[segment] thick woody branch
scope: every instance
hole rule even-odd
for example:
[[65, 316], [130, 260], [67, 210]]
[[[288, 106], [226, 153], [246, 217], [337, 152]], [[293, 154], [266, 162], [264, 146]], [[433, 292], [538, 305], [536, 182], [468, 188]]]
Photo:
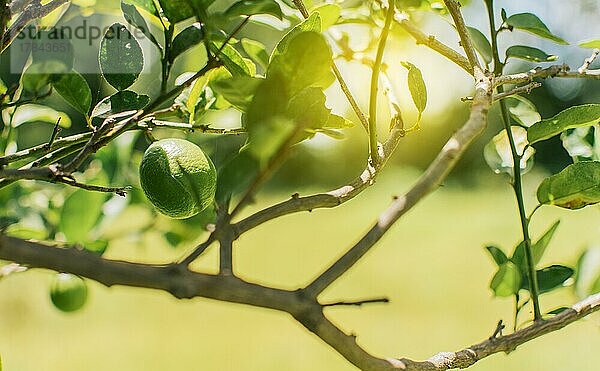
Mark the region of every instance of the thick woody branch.
[[470, 117], [464, 126], [454, 135], [450, 139], [443, 148], [440, 153], [413, 188], [403, 196], [396, 199], [388, 209], [382, 214], [377, 222], [362, 239], [307, 287], [307, 292], [315, 297], [347, 271], [378, 242], [397, 220], [442, 183], [469, 146], [480, 134], [485, 128], [487, 121], [487, 115], [492, 102], [492, 77], [484, 74], [479, 68], [475, 68], [476, 80], [476, 93], [473, 100]]

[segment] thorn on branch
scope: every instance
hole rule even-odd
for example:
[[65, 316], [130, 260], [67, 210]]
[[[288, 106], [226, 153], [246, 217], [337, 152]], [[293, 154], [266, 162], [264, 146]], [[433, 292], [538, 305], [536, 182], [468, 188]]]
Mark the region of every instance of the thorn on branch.
[[390, 303], [390, 299], [385, 297], [383, 298], [378, 298], [359, 301], [343, 301], [331, 303], [322, 304], [322, 307], [349, 306], [360, 306], [368, 304], [386, 303]]
[[503, 322], [503, 320], [499, 320], [498, 324], [497, 324], [496, 328], [493, 333], [490, 337], [489, 340], [492, 340], [502, 336], [502, 332], [505, 328], [506, 327]]

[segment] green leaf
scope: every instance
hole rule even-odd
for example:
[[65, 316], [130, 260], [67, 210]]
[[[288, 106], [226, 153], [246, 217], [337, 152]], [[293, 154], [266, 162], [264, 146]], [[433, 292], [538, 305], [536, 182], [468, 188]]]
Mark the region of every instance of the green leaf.
[[172, 62], [179, 56], [188, 50], [202, 42], [204, 38], [204, 33], [202, 29], [202, 25], [199, 23], [194, 23], [179, 33], [174, 39], [172, 43], [169, 56], [169, 60]]
[[[512, 177], [514, 173], [514, 163], [509, 139], [506, 130], [503, 130], [493, 138], [484, 148], [484, 158], [489, 167], [497, 174], [504, 173], [508, 174]], [[511, 126], [511, 132], [517, 149], [517, 153], [521, 156], [520, 165], [522, 173], [527, 173], [533, 166], [535, 151], [534, 147], [528, 147], [527, 132], [524, 128], [517, 126]]]
[[67, 197], [62, 208], [60, 220], [58, 228], [65, 236], [70, 243], [85, 243], [89, 238], [90, 231], [96, 226], [102, 213], [102, 207], [106, 198], [106, 194], [98, 192], [92, 192], [85, 190], [77, 190]]
[[138, 6], [143, 9], [149, 13], [154, 15], [158, 15], [158, 13], [153, 0], [123, 0], [124, 3]]
[[[196, 12], [205, 13], [207, 5], [206, 1], [198, 0], [158, 0], [165, 15], [169, 21], [174, 24], [192, 17], [196, 16]], [[207, 3], [213, 3], [211, 1]]]
[[243, 0], [235, 3], [225, 11], [225, 16], [232, 18], [238, 17], [243, 15], [250, 16], [257, 14], [269, 14], [279, 19], [283, 19], [283, 13], [278, 3], [273, 0]]
[[600, 39], [593, 39], [595, 40], [590, 40], [582, 42], [578, 44], [579, 46], [584, 48], [599, 49], [600, 47]]
[[559, 220], [552, 225], [532, 247], [532, 252], [534, 264], [538, 264], [543, 256], [557, 229], [560, 224]]
[[557, 315], [567, 310], [572, 309], [568, 307], [560, 307], [546, 313], [549, 315]]
[[280, 41], [277, 45], [273, 52], [271, 56], [271, 61], [278, 55], [283, 54], [286, 52], [291, 40], [301, 33], [310, 31], [320, 33], [322, 30], [322, 23], [320, 15], [317, 13], [313, 13], [305, 20], [297, 25], [288, 32]]
[[[234, 47], [228, 44], [223, 49], [219, 54], [219, 58], [223, 63], [226, 69], [234, 76], [250, 76], [252, 75], [251, 71], [243, 57], [239, 53]], [[220, 47], [213, 43], [211, 46], [211, 50], [215, 53], [219, 51]]]
[[521, 288], [522, 278], [520, 271], [512, 262], [506, 262], [505, 264], [501, 265], [490, 283], [490, 287], [494, 292], [496, 297], [508, 297], [517, 294], [520, 288]]
[[555, 55], [549, 55], [543, 51], [539, 49], [527, 46], [517, 45], [509, 47], [506, 51], [506, 58], [516, 58], [534, 62], [551, 62], [557, 60], [559, 57]]
[[505, 253], [499, 248], [495, 246], [486, 246], [486, 249], [492, 257], [494, 261], [499, 267], [504, 264], [509, 260]]
[[538, 201], [542, 204], [547, 204], [569, 209], [579, 209], [592, 204], [600, 203], [600, 162], [590, 161], [585, 161], [570, 165], [561, 172], [546, 179], [541, 183], [537, 191], [537, 195]]
[[339, 19], [341, 15], [341, 7], [336, 4], [322, 4], [318, 6], [311, 9], [311, 13], [315, 12], [319, 14], [322, 22], [321, 25], [322, 30], [325, 30], [332, 26], [336, 24]]
[[233, 195], [238, 194], [248, 187], [259, 171], [260, 165], [257, 158], [251, 154], [248, 150], [244, 149], [235, 157], [222, 168], [220, 170], [217, 177], [217, 189], [216, 200], [220, 203], [222, 203]]
[[505, 22], [508, 26], [534, 34], [540, 37], [548, 39], [553, 41], [559, 44], [567, 45], [569, 43], [557, 36], [553, 35], [547, 27], [536, 15], [529, 13], [518, 13], [510, 16]]
[[212, 89], [216, 92], [221, 95], [230, 103], [241, 111], [246, 112], [253, 99], [256, 90], [263, 79], [255, 78], [247, 76], [241, 76], [239, 77], [235, 77], [213, 80], [210, 84]]
[[52, 82], [52, 85], [56, 92], [66, 101], [79, 112], [87, 117], [92, 103], [92, 92], [87, 82], [82, 75], [72, 70], [69, 74], [56, 75]]
[[58, 111], [46, 106], [31, 104], [27, 104], [17, 108], [12, 119], [12, 126], [16, 128], [23, 124], [39, 122], [55, 125], [60, 118], [60, 126], [63, 128], [69, 128], [72, 122], [70, 118], [66, 113]]
[[492, 49], [490, 42], [487, 38], [482, 32], [475, 28], [471, 27], [467, 27], [470, 35], [473, 41], [475, 49], [477, 50], [483, 59], [486, 64], [490, 64], [493, 60]]
[[131, 86], [137, 79], [143, 70], [144, 60], [142, 49], [137, 41], [124, 25], [119, 23], [115, 23], [107, 30], [101, 43], [99, 55], [99, 60], [102, 73], [108, 83], [118, 90], [124, 90]]
[[137, 93], [126, 90], [118, 92], [111, 96], [105, 98], [99, 103], [95, 107], [92, 112], [92, 117], [105, 118], [115, 114], [127, 111], [135, 111], [143, 108], [150, 102], [150, 98], [145, 95], [138, 95]]
[[209, 80], [208, 76], [202, 76], [195, 81], [190, 90], [186, 102], [185, 100], [185, 105], [189, 113], [189, 122], [191, 125], [195, 121], [196, 111], [198, 107], [198, 104], [203, 93], [208, 85]]
[[137, 9], [136, 6], [128, 3], [124, 0], [122, 0], [121, 4], [121, 8], [124, 15], [125, 20], [130, 24], [138, 29], [156, 46], [160, 47], [159, 43], [151, 32], [144, 17], [140, 13]]
[[551, 118], [543, 120], [535, 124], [528, 129], [528, 140], [532, 144], [552, 137], [559, 134], [568, 129], [586, 126], [590, 126], [600, 122], [600, 104], [585, 104], [583, 105], [569, 107]]
[[541, 117], [535, 105], [529, 100], [519, 95], [515, 95], [504, 99], [504, 101], [508, 107], [509, 113], [512, 118], [518, 123], [522, 126], [529, 127], [541, 120]]
[[31, 65], [24, 72], [21, 79], [24, 90], [33, 93], [38, 96], [45, 95], [50, 87], [52, 78], [54, 74], [68, 73], [70, 70], [61, 62], [50, 60], [51, 61], [38, 62]]
[[268, 68], [269, 60], [269, 56], [266, 50], [265, 45], [255, 40], [247, 39], [245, 38], [241, 40], [241, 45], [243, 49], [246, 53], [256, 64], [260, 66], [265, 70]]
[[413, 101], [419, 113], [418, 123], [420, 120], [422, 114], [426, 107], [427, 103], [427, 89], [420, 70], [414, 65], [408, 62], [401, 62], [402, 66], [408, 70], [408, 82], [409, 90], [411, 94]]
[[92, 252], [93, 252], [99, 255], [103, 255], [106, 251], [108, 248], [108, 241], [104, 240], [94, 240], [92, 241], [88, 241], [83, 244], [85, 249], [86, 250]]
[[[553, 265], [539, 270], [536, 272], [540, 294], [549, 292], [557, 288], [562, 287], [567, 280], [573, 276], [574, 270], [568, 267], [559, 265]], [[524, 276], [522, 282], [521, 288], [529, 291], [529, 283], [526, 276]]]
[[268, 79], [280, 79], [286, 82], [287, 91], [290, 97], [294, 95], [307, 87], [321, 83], [329, 77], [329, 72], [333, 61], [331, 51], [328, 44], [322, 35], [315, 32], [309, 31], [297, 34], [289, 43], [284, 54], [279, 54], [272, 59], [267, 74]]

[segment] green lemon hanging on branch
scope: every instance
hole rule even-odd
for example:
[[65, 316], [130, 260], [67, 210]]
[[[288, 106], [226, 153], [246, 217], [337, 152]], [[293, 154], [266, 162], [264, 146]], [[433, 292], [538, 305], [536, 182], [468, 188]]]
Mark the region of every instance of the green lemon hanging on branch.
[[182, 219], [192, 217], [213, 204], [216, 191], [216, 170], [210, 158], [195, 144], [182, 139], [163, 139], [152, 144], [145, 152], [140, 165], [140, 178], [141, 186], [146, 196], [160, 212], [172, 218]]

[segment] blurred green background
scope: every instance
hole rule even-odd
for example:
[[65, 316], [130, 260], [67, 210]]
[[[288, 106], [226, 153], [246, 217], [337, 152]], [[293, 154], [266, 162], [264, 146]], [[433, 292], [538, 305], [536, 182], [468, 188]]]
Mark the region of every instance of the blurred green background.
[[[481, 151], [488, 138], [500, 131], [495, 110], [488, 131], [468, 153], [446, 184], [401, 220], [383, 240], [359, 264], [323, 294], [323, 302], [388, 296], [392, 303], [355, 308], [330, 308], [326, 314], [347, 332], [358, 334], [358, 342], [376, 356], [424, 359], [440, 351], [456, 350], [489, 337], [500, 318], [512, 325], [512, 300], [493, 298], [488, 284], [496, 269], [483, 247], [493, 243], [511, 251], [520, 238], [516, 204], [506, 177], [494, 176], [484, 163]], [[88, 280], [91, 298], [82, 311], [72, 314], [59, 313], [51, 304], [47, 290], [53, 273], [37, 270], [0, 279], [0, 353], [5, 371], [78, 370], [353, 370], [351, 365], [287, 315], [266, 310], [199, 299], [179, 301], [162, 292], [118, 287], [109, 289]], [[391, 74], [407, 117], [415, 117], [398, 61], [408, 60], [421, 67], [429, 92], [429, 105], [420, 132], [407, 137], [377, 183], [360, 197], [338, 208], [290, 216], [268, 223], [240, 238], [235, 255], [236, 272], [246, 279], [293, 290], [304, 285], [360, 237], [394, 196], [407, 190], [450, 134], [465, 120], [467, 107], [459, 99], [471, 93], [472, 82], [463, 72], [429, 50], [415, 46], [413, 41], [398, 29], [386, 60], [399, 74]], [[355, 127], [344, 142], [318, 137], [300, 146], [247, 213], [287, 198], [293, 192], [310, 193], [342, 185], [364, 168], [367, 143], [360, 127]], [[509, 356], [496, 355], [477, 363], [472, 370], [549, 370], [561, 368], [584, 371], [597, 370], [600, 339], [598, 314], [562, 330], [527, 344]], [[193, 243], [174, 248], [167, 243], [161, 230], [149, 230], [134, 236], [125, 232], [138, 230], [157, 217], [147, 208], [135, 205], [102, 226], [103, 234], [113, 237], [106, 257], [160, 263], [179, 258]], [[533, 236], [538, 236], [557, 218], [563, 221], [541, 265], [559, 263], [573, 266], [583, 249], [600, 245], [600, 208], [590, 207], [573, 213], [544, 207], [532, 224]], [[562, 3], [554, 1], [496, 1], [510, 13], [533, 11], [557, 34], [575, 42], [600, 36], [600, 25], [596, 22], [600, 9], [596, 0]], [[600, 101], [599, 82], [553, 80], [530, 96], [545, 118], [572, 104]], [[536, 158], [541, 165], [526, 177], [527, 204], [533, 207], [535, 188], [548, 172], [562, 169], [570, 159], [557, 141], [541, 144]], [[506, 39], [533, 45], [562, 56], [560, 61], [577, 67], [590, 52], [573, 46], [559, 47], [523, 34], [506, 34]], [[342, 70], [363, 108], [367, 101], [368, 68], [354, 63], [342, 63]], [[193, 133], [187, 137], [202, 145], [218, 164], [224, 162], [233, 147], [229, 140]], [[435, 16], [422, 14], [423, 28], [451, 45], [457, 45], [449, 24]], [[570, 287], [542, 296], [543, 309], [549, 310], [578, 301]], [[52, 127], [32, 124], [18, 145], [31, 145], [45, 141]], [[469, 25], [487, 27], [481, 0], [463, 7]], [[335, 112], [351, 114], [336, 85], [328, 90], [328, 99]], [[67, 133], [85, 130], [85, 122], [58, 99], [51, 99], [52, 106], [70, 113], [74, 124]], [[245, 35], [276, 42], [277, 31], [258, 26], [245, 29]], [[195, 68], [202, 63], [196, 50], [176, 66], [174, 76]], [[206, 118], [220, 126], [238, 126], [239, 116], [231, 111]], [[213, 247], [194, 268], [214, 273], [218, 257]], [[149, 71], [134, 87], [142, 92], [156, 84], [156, 66], [148, 66]], [[90, 11], [113, 12], [119, 1], [87, 1]], [[360, 46], [367, 34], [357, 29], [351, 39]], [[2, 79], [10, 81], [6, 60], [2, 59]], [[514, 62], [510, 70], [525, 70], [531, 66]], [[389, 115], [386, 104], [381, 104], [382, 123]], [[139, 151], [129, 165], [132, 173], [139, 158]], [[183, 135], [165, 130], [156, 136]], [[143, 150], [144, 140], [137, 141], [138, 150]], [[20, 207], [19, 200], [12, 200], [11, 207]], [[157, 218], [164, 227], [167, 219]], [[99, 93], [106, 87], [94, 86]], [[388, 124], [381, 125], [382, 136]], [[529, 315], [523, 312], [521, 322]]]

